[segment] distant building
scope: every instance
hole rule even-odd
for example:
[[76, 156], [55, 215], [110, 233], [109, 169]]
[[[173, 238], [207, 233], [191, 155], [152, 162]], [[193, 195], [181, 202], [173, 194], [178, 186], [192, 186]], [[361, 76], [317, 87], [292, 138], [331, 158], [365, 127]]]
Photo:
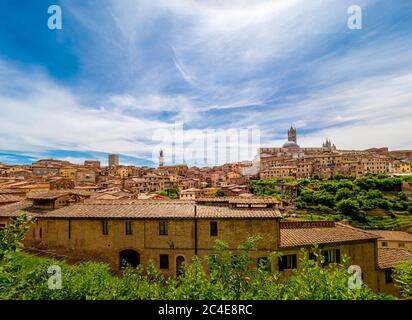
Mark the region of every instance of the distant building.
[[291, 126], [291, 127], [288, 131], [288, 141], [284, 143], [283, 148], [299, 148], [299, 146], [297, 143], [297, 130]]
[[96, 160], [85, 160], [84, 165], [84, 166], [94, 168], [98, 168], [96, 169], [100, 168], [101, 164], [100, 161]]
[[119, 155], [115, 154], [110, 154], [108, 158], [108, 163], [109, 167], [115, 166], [119, 166]]
[[326, 149], [327, 150], [331, 150], [336, 151], [336, 146], [333, 144], [332, 143], [329, 139], [325, 139], [327, 140], [322, 144], [322, 147]]
[[298, 179], [308, 178], [317, 176], [322, 179], [328, 179], [333, 178], [337, 175], [351, 177], [359, 177], [368, 174], [394, 174], [398, 171], [408, 174], [407, 171], [410, 171], [410, 160], [405, 160], [401, 165], [397, 165], [393, 158], [385, 154], [387, 148], [377, 149], [370, 149], [361, 151], [351, 150], [337, 150], [336, 146], [328, 138], [322, 145], [322, 147], [300, 147], [297, 143], [297, 130], [292, 127], [288, 131], [288, 141], [280, 148], [259, 148], [259, 154], [260, 158], [259, 173], [260, 179], [282, 179], [288, 177], [292, 177]]
[[164, 151], [162, 150], [160, 150], [159, 157], [159, 167], [163, 167], [164, 165]]

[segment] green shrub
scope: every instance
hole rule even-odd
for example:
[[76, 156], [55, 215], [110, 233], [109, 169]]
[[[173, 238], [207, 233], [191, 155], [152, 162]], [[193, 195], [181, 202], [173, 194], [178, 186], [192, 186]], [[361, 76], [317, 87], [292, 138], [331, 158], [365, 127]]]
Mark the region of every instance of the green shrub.
[[412, 262], [408, 261], [410, 262], [406, 262], [399, 265], [394, 268], [394, 279], [395, 283], [399, 288], [403, 296], [407, 299], [412, 299]]
[[[279, 271], [271, 270], [274, 260], [279, 257], [280, 253], [272, 253], [257, 262], [256, 251], [261, 238], [257, 236], [249, 239], [237, 249], [237, 255], [233, 255], [226, 243], [220, 241], [216, 242], [214, 253], [203, 259], [196, 257], [189, 263], [183, 265], [180, 277], [166, 279], [152, 263], [146, 268], [126, 268], [120, 276], [113, 275], [107, 264], [92, 262], [70, 265], [60, 261], [30, 256], [22, 253], [14, 253], [9, 264], [0, 266], [0, 299], [47, 300], [140, 300], [154, 299], [169, 300], [175, 299], [184, 300], [199, 300], [290, 299], [380, 299], [388, 297], [375, 294], [364, 284], [359, 290], [348, 289], [347, 261], [344, 256], [342, 264], [325, 267], [308, 259], [308, 254], [304, 253], [303, 258], [298, 263], [299, 269], [286, 279], [281, 278]], [[50, 265], [59, 265], [62, 270], [62, 289], [54, 290], [48, 289], [48, 279], [50, 275], [46, 271]], [[205, 262], [208, 268], [203, 268]]]
[[349, 217], [355, 220], [360, 221], [364, 221], [366, 220], [366, 216], [364, 212], [362, 211], [361, 210], [358, 201], [349, 199], [344, 199], [337, 203], [336, 208], [337, 206], [337, 211], [338, 213]]

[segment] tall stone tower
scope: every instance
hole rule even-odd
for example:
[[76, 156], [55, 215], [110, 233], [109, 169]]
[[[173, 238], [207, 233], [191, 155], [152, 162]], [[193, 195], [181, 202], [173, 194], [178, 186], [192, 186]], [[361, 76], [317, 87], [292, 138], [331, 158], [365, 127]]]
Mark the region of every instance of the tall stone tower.
[[163, 150], [160, 150], [159, 157], [159, 167], [163, 167], [164, 165], [164, 154]]
[[288, 141], [292, 141], [296, 143], [297, 143], [297, 133], [296, 129], [291, 126], [291, 127], [288, 131]]
[[109, 167], [114, 167], [119, 166], [119, 155], [115, 154], [110, 154], [108, 157], [108, 163]]

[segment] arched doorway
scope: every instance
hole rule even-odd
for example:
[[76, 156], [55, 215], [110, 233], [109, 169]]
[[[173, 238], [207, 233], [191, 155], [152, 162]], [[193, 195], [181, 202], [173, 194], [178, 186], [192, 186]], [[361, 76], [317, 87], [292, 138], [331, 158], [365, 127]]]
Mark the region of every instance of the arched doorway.
[[120, 268], [124, 268], [125, 266], [129, 266], [133, 268], [136, 268], [140, 263], [140, 254], [136, 251], [128, 249], [129, 250], [124, 250], [120, 252]]
[[181, 275], [182, 273], [182, 269], [181, 271], [182, 266], [185, 261], [185, 258], [182, 256], [178, 256], [176, 259], [176, 275], [177, 277]]

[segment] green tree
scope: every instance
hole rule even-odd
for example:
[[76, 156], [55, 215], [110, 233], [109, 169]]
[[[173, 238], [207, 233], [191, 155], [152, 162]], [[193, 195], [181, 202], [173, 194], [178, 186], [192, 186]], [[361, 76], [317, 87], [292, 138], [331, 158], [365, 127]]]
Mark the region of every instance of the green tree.
[[345, 187], [346, 188], [342, 188], [338, 190], [337, 191], [335, 197], [335, 201], [338, 202], [344, 199], [348, 199], [352, 197], [353, 196], [353, 192], [349, 189]]
[[405, 192], [399, 192], [398, 195], [399, 198], [404, 201], [408, 201], [408, 198]]
[[315, 192], [314, 195], [314, 201], [319, 205], [324, 205], [333, 208], [335, 205], [335, 200], [334, 196], [327, 192], [322, 191], [320, 192]]
[[372, 199], [382, 199], [383, 197], [383, 193], [381, 191], [377, 190], [368, 190], [367, 194], [367, 198]]
[[360, 221], [365, 221], [365, 213], [360, 210], [360, 207], [358, 201], [350, 199], [344, 199], [337, 203], [336, 208], [337, 206], [337, 211], [338, 213], [349, 217], [355, 220]]
[[412, 262], [408, 261], [403, 263], [399, 265], [394, 268], [394, 279], [395, 283], [399, 288], [402, 294], [406, 299], [411, 299], [412, 301]]
[[25, 214], [22, 214], [11, 221], [7, 226], [0, 230], [0, 261], [8, 254], [19, 250], [22, 245], [21, 243], [26, 233], [30, 227], [30, 222]]

